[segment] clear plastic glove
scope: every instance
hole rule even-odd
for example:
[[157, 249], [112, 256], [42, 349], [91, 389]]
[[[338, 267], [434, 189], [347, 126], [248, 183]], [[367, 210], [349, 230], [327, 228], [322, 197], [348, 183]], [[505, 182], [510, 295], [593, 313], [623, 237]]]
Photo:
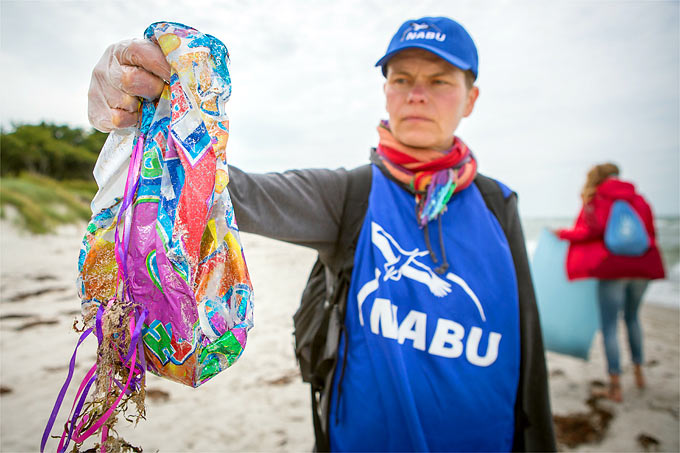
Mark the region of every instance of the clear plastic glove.
[[109, 46], [93, 70], [88, 95], [88, 118], [93, 127], [103, 132], [109, 132], [116, 129], [134, 126], [138, 118], [139, 98], [154, 99], [160, 96], [164, 85], [170, 78], [171, 69], [158, 45], [148, 40], [135, 39], [122, 41]]

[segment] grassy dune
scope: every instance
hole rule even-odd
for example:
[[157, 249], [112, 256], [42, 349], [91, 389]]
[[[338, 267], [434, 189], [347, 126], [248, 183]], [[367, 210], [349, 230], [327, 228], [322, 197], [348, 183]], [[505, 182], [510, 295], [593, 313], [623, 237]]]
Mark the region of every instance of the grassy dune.
[[91, 215], [89, 204], [98, 188], [92, 178], [92, 169], [108, 135], [97, 131], [43, 122], [37, 124], [16, 124], [7, 129], [0, 127], [0, 217], [10, 219], [29, 232], [41, 234], [53, 231], [57, 225], [89, 220]]
[[34, 173], [22, 173], [18, 176], [0, 178], [0, 217], [5, 218], [7, 214], [7, 207], [12, 206], [18, 214], [14, 220], [22, 227], [33, 233], [42, 234], [52, 232], [57, 225], [90, 220], [91, 214], [89, 204], [97, 189], [96, 183], [82, 180], [67, 180], [57, 181], [48, 177]]

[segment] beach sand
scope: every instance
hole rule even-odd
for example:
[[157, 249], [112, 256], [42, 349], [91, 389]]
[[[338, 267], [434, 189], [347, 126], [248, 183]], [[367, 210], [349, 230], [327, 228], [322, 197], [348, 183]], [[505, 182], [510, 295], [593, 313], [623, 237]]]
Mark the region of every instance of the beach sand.
[[[301, 380], [294, 355], [292, 317], [316, 254], [311, 250], [246, 234], [242, 237], [255, 291], [255, 327], [250, 333], [245, 353], [234, 366], [195, 390], [148, 374], [147, 383], [147, 415], [136, 427], [121, 418], [118, 432], [129, 442], [151, 452], [284, 451], [311, 451], [313, 444], [309, 389]], [[0, 452], [38, 451], [42, 432], [67, 372], [67, 366], [78, 337], [71, 327], [80, 310], [75, 288], [76, 266], [83, 226], [67, 226], [50, 236], [28, 236], [4, 220], [0, 225]], [[560, 451], [679, 451], [679, 388], [680, 324], [678, 311], [645, 303], [642, 308], [648, 388], [641, 392], [634, 387], [629, 357], [622, 345], [624, 403], [618, 404], [603, 400], [587, 401], [595, 382], [606, 382], [601, 338], [596, 338], [588, 362], [548, 352], [553, 413], [562, 419], [561, 426], [569, 425], [577, 429], [564, 435]], [[63, 425], [78, 384], [95, 359], [96, 339], [90, 338], [79, 351], [75, 375], [53, 432]], [[51, 439], [46, 450], [56, 450], [57, 440]]]

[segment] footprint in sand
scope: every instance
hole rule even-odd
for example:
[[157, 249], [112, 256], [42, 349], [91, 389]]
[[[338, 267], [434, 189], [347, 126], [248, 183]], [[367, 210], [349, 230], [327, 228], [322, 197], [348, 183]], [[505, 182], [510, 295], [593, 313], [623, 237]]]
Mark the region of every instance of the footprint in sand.
[[169, 393], [163, 390], [151, 388], [146, 389], [146, 397], [153, 402], [158, 402], [163, 403], [169, 401], [170, 397]]
[[646, 451], [659, 451], [660, 443], [657, 439], [651, 436], [644, 433], [640, 433], [636, 439], [639, 445]]
[[58, 323], [58, 321], [54, 319], [37, 319], [25, 323], [15, 328], [16, 331], [20, 331], [39, 326], [46, 325], [53, 325]]

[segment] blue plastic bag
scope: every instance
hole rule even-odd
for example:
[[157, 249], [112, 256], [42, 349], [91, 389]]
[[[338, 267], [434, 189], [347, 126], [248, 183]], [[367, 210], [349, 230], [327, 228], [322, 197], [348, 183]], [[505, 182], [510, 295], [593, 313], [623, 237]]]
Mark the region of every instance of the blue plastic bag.
[[567, 276], [565, 264], [569, 242], [559, 238], [545, 228], [541, 234], [531, 261], [531, 270], [535, 287], [538, 308], [545, 349], [551, 351], [587, 360], [594, 336], [599, 327], [597, 283], [595, 279], [581, 279], [571, 282]]

